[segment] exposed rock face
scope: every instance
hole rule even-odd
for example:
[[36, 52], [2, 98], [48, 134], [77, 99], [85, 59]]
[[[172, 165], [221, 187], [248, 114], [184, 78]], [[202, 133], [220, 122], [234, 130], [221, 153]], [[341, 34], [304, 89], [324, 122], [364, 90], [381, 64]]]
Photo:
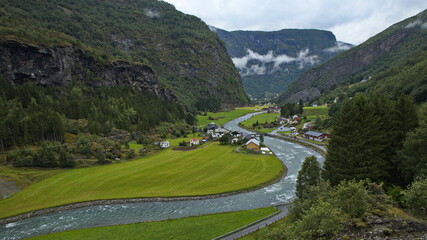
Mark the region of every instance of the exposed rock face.
[[354, 224], [349, 225], [341, 232], [339, 237], [335, 238], [336, 240], [341, 239], [364, 239], [381, 240], [385, 239], [394, 240], [402, 240], [423, 239], [427, 239], [427, 224], [407, 219], [389, 218], [374, 216], [372, 216], [367, 218], [364, 227], [359, 227]]
[[122, 85], [128, 85], [140, 90], [145, 90], [149, 91], [165, 100], [173, 100], [177, 97], [168, 89], [163, 87], [158, 80], [156, 75], [150, 67], [140, 64], [135, 64], [123, 61], [117, 61], [107, 64], [101, 64], [91, 57], [84, 51], [73, 47], [64, 46], [44, 47], [31, 45], [14, 41], [7, 41], [0, 44], [0, 75], [15, 84], [20, 84], [31, 81], [41, 85], [46, 85], [67, 86], [74, 81], [86, 83], [85, 84], [95, 88]]
[[294, 82], [280, 98], [281, 101], [292, 102], [298, 102], [300, 98], [306, 100], [319, 95], [323, 91], [329, 90], [333, 85], [338, 84], [347, 77], [362, 70], [395, 49], [398, 45], [402, 43], [409, 34], [410, 29], [403, 28], [382, 39], [378, 39], [372, 43], [356, 47], [335, 58], [318, 67], [313, 68], [302, 74], [300, 78]]

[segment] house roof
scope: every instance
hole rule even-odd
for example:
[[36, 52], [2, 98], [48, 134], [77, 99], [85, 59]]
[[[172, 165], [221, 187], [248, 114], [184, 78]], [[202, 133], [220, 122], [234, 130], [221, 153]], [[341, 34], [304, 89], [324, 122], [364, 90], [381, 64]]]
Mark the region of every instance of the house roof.
[[199, 139], [198, 139], [192, 138], [194, 139], [190, 139], [190, 141], [199, 141]]
[[261, 148], [261, 151], [265, 151], [269, 152], [271, 150], [269, 148], [265, 147]]
[[258, 146], [260, 146], [260, 142], [258, 140], [254, 139], [250, 139], [245, 145], [247, 145], [251, 143], [251, 142], [257, 145]]
[[309, 131], [304, 134], [307, 135], [318, 137], [322, 136], [324, 133], [321, 132]]

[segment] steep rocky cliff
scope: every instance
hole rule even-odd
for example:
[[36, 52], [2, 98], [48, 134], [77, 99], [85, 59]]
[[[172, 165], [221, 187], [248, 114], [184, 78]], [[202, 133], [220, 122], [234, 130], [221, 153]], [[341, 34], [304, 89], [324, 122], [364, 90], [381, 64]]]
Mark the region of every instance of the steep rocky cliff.
[[267, 32], [259, 31], [234, 31], [230, 32], [212, 27], [211, 28], [225, 43], [229, 54], [241, 75], [246, 92], [255, 99], [264, 98], [272, 98], [277, 94], [285, 91], [288, 85], [300, 76], [300, 74], [311, 67], [316, 66], [328, 60], [335, 55], [352, 47], [352, 45], [340, 42], [338, 42], [332, 32], [322, 30], [308, 29], [285, 29], [278, 31]]
[[369, 92], [389, 95], [393, 97], [402, 93], [410, 94], [419, 102], [425, 101], [427, 90], [424, 78], [427, 71], [427, 64], [425, 56], [427, 56], [427, 15], [425, 11], [415, 16], [394, 25], [360, 45], [337, 56], [322, 65], [313, 68], [303, 73], [300, 78], [290, 85], [287, 91], [280, 97], [281, 101], [296, 102], [300, 99], [308, 100], [316, 98], [321, 94], [326, 97], [319, 99], [325, 102], [331, 102], [337, 97], [350, 97], [359, 92]]
[[[151, 69], [163, 85], [172, 91], [179, 101], [187, 106], [204, 105], [199, 103], [211, 99], [223, 106], [243, 104], [248, 102], [238, 73], [227, 53], [223, 44], [216, 35], [210, 31], [206, 24], [196, 17], [184, 14], [176, 10], [172, 5], [162, 1], [152, 0], [127, 0], [123, 1], [85, 0], [66, 1], [62, 0], [52, 1], [36, 0], [32, 1], [20, 0], [12, 1], [0, 0], [0, 38], [13, 39], [22, 39], [34, 43], [38, 46], [73, 46], [78, 49], [84, 49], [95, 59], [103, 65], [114, 62], [118, 59], [138, 64], [129, 64], [128, 68], [138, 66], [136, 71], [141, 71], [140, 63]], [[103, 80], [105, 76], [107, 81], [122, 81], [111, 78], [120, 73], [114, 71], [105, 75], [101, 74], [94, 76]], [[118, 65], [122, 68], [126, 65], [123, 61]], [[83, 68], [87, 67], [82, 63]]]
[[80, 82], [95, 88], [119, 85], [128, 85], [141, 90], [148, 90], [164, 100], [172, 100], [176, 98], [169, 89], [164, 88], [151, 68], [141, 64], [135, 64], [123, 61], [116, 61], [106, 64], [101, 64], [91, 57], [85, 51], [69, 46], [57, 46], [53, 47], [35, 46], [15, 41], [6, 41], [0, 43], [0, 75], [9, 80], [14, 84], [21, 84], [28, 81], [33, 81], [41, 85], [69, 86], [73, 82]]

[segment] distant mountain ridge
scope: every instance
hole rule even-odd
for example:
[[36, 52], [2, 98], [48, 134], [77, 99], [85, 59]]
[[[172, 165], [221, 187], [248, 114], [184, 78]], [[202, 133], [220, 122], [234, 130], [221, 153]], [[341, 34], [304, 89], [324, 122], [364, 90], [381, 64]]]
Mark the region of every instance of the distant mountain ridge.
[[401, 94], [409, 94], [419, 103], [427, 101], [427, 9], [417, 15], [395, 24], [358, 46], [335, 57], [322, 65], [313, 68], [302, 74], [300, 78], [290, 85], [284, 94], [279, 97], [282, 102], [297, 102], [301, 99], [312, 101], [317, 99], [325, 103], [331, 103], [337, 98], [353, 97], [357, 92], [366, 92], [374, 94], [385, 94], [394, 99]]
[[[152, 72], [148, 81], [154, 76], [165, 89], [169, 89], [179, 102], [191, 107], [198, 106], [203, 108], [208, 98], [215, 102], [215, 107], [244, 104], [248, 102], [239, 74], [227, 54], [225, 48], [217, 35], [211, 32], [206, 24], [198, 18], [178, 12], [170, 3], [154, 0], [128, 0], [124, 1], [102, 0], [78, 0], [72, 1], [58, 0], [52, 1], [0, 0], [0, 44], [4, 46], [5, 52], [11, 41], [33, 46], [40, 49], [57, 49], [71, 46], [72, 52], [82, 52], [100, 65], [107, 65], [117, 61], [127, 62], [130, 67], [143, 65]], [[40, 78], [46, 79], [50, 77], [37, 74], [50, 66], [40, 66], [31, 61], [27, 64], [22, 62], [26, 69], [22, 73], [20, 68], [15, 68], [17, 76], [11, 76], [12, 68], [6, 64], [13, 56], [3, 58], [0, 68], [8, 80], [13, 81], [18, 78], [22, 81], [36, 81]], [[66, 75], [70, 79], [84, 80], [88, 76], [95, 76], [102, 82], [104, 73], [92, 72], [93, 67], [87, 69], [88, 73], [84, 72], [73, 78], [73, 71], [68, 65], [56, 72], [60, 75]], [[54, 65], [61, 66], [60, 58]], [[54, 53], [51, 59], [46, 62], [56, 59]], [[79, 55], [70, 57], [79, 60]], [[118, 82], [126, 82], [119, 79], [112, 79]]]
[[265, 32], [263, 31], [232, 31], [230, 32], [210, 26], [211, 30], [217, 33], [218, 35], [225, 43], [228, 53], [241, 74], [246, 92], [253, 98], [273, 97], [277, 94], [284, 91], [288, 85], [298, 77], [302, 72], [311, 67], [322, 63], [339, 53], [352, 47], [352, 45], [347, 43], [337, 42], [335, 37], [332, 32], [312, 29], [285, 29], [278, 31]]

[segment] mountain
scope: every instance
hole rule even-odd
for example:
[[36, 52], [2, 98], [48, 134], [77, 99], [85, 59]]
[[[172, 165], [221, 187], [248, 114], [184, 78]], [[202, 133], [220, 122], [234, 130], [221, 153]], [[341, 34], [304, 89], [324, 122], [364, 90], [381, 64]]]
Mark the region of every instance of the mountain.
[[140, 85], [144, 88], [168, 98], [174, 97], [187, 106], [203, 108], [218, 108], [222, 106], [248, 103], [248, 99], [243, 90], [241, 79], [219, 38], [199, 18], [181, 13], [168, 3], [155, 0], [77, 0], [73, 1], [57, 0], [36, 0], [32, 1], [20, 0], [0, 0], [0, 48], [2, 52], [0, 63], [0, 75], [15, 84], [31, 81], [41, 84], [70, 85], [74, 80], [92, 86], [107, 86], [114, 84]]
[[339, 53], [352, 47], [352, 45], [336, 41], [335, 37], [330, 31], [316, 30], [285, 29], [278, 31], [269, 32], [257, 31], [234, 31], [230, 32], [213, 27], [211, 28], [225, 43], [228, 53], [232, 58], [242, 77], [245, 90], [252, 98], [271, 98], [284, 91], [290, 83], [299, 77], [301, 73], [309, 68], [322, 63]]
[[300, 78], [290, 85], [286, 92], [279, 97], [282, 102], [296, 102], [300, 99], [309, 100], [317, 99], [328, 104], [338, 98], [352, 97], [358, 92], [365, 92], [373, 94], [383, 94], [395, 99], [400, 93], [411, 95], [417, 103], [426, 102], [427, 96], [427, 9], [417, 15], [395, 24], [360, 45], [340, 54], [324, 64], [313, 68], [302, 74]]

